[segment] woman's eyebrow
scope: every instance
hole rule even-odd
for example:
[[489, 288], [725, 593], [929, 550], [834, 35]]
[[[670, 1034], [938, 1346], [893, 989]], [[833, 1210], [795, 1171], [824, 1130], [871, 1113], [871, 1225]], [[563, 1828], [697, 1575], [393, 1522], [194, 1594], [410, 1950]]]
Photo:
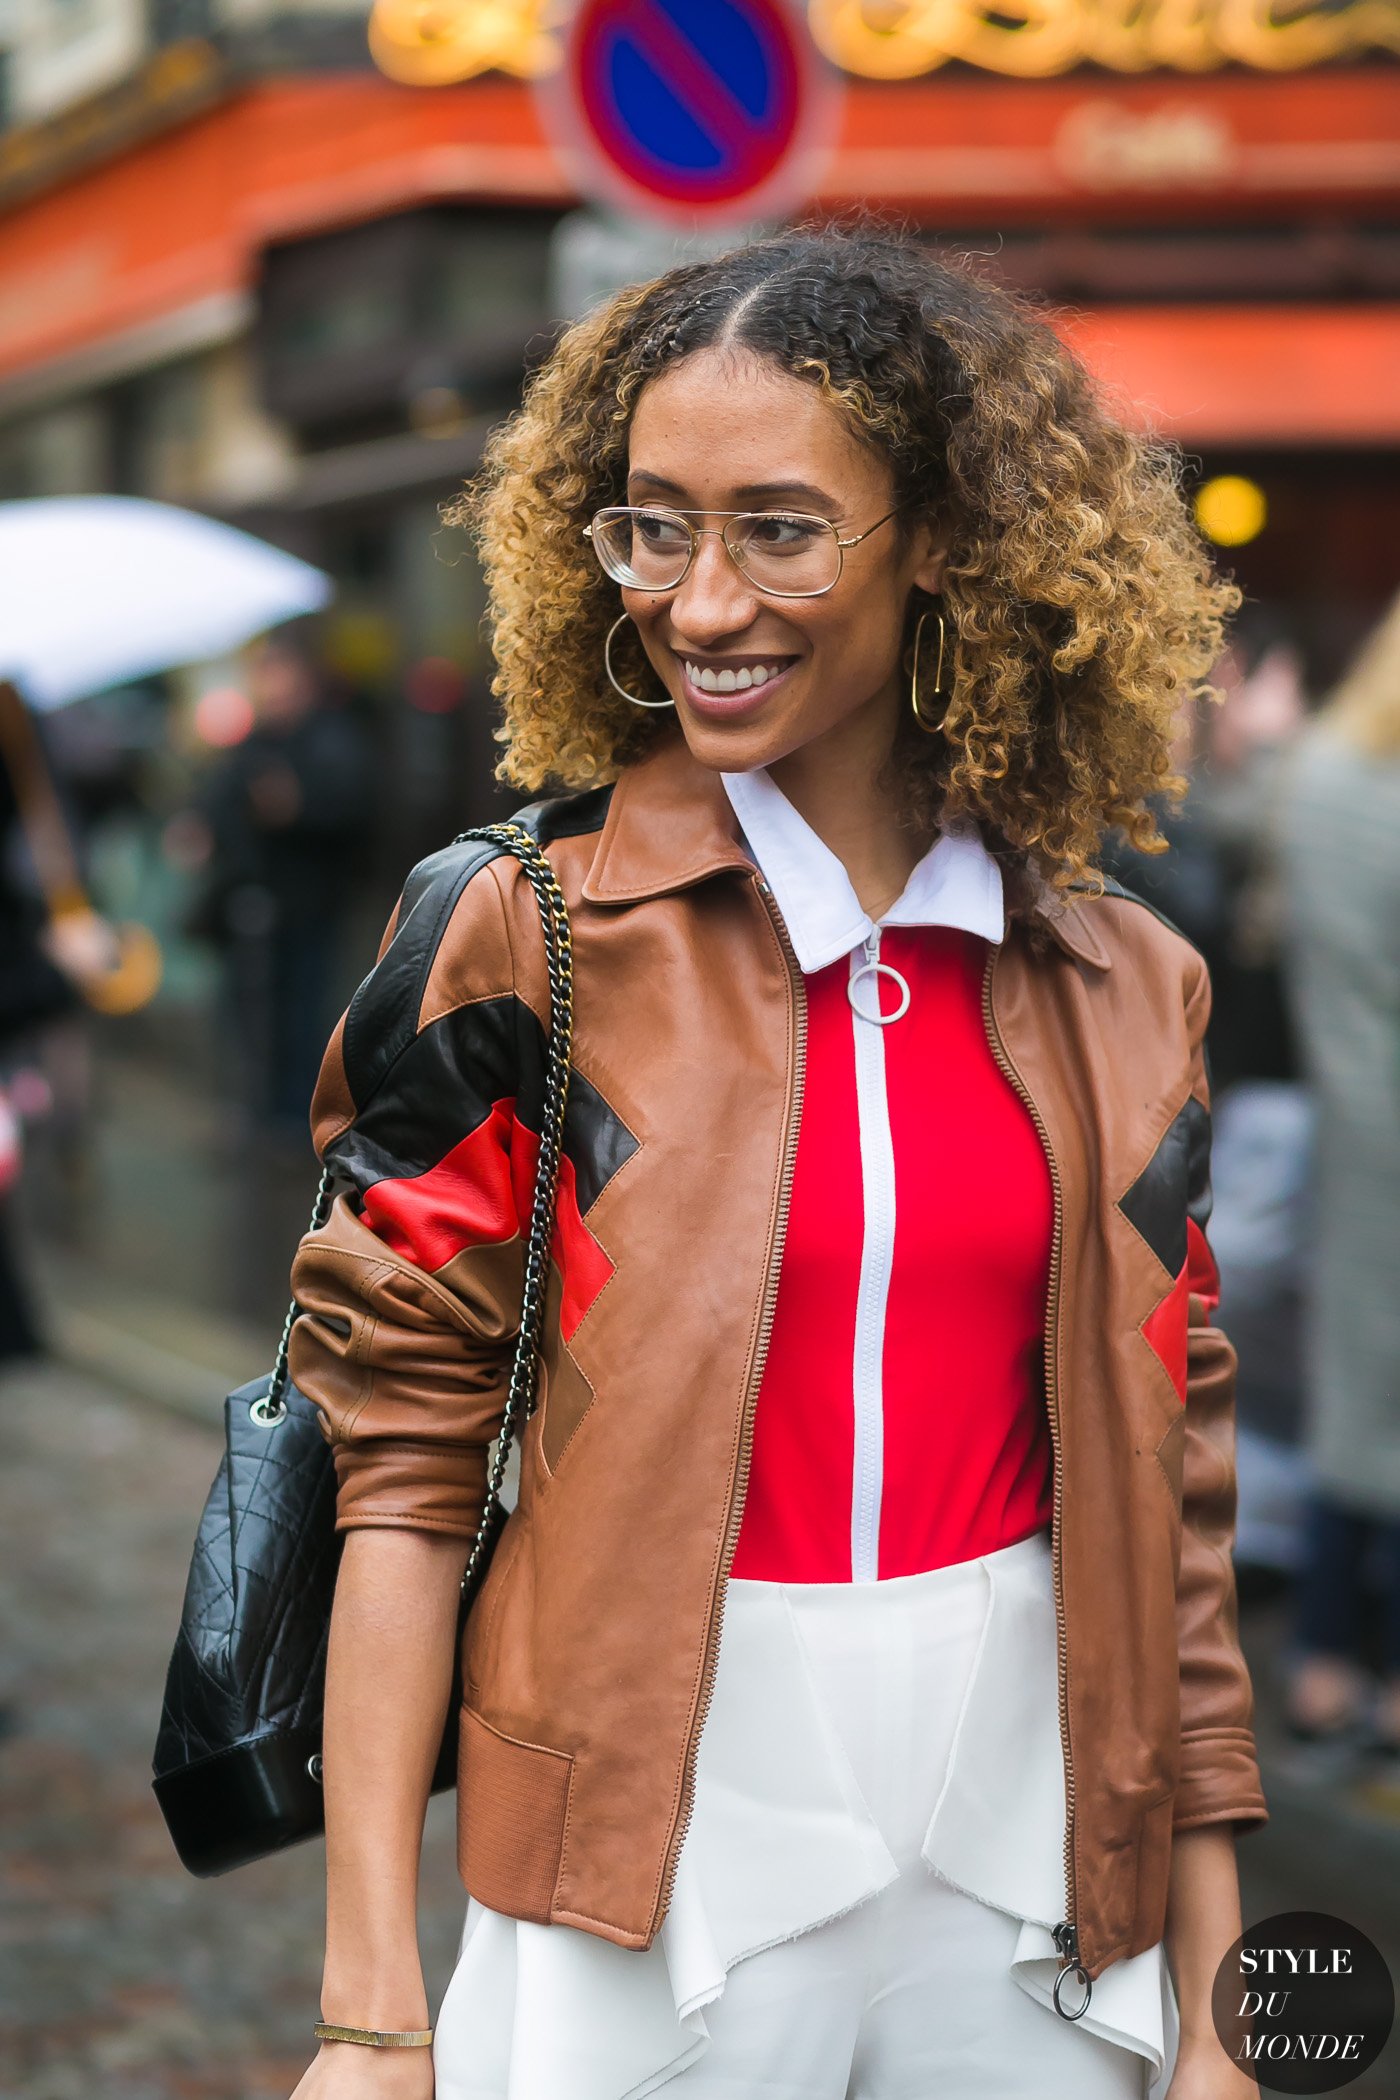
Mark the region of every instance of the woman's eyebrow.
[[[819, 509], [835, 511], [842, 507], [837, 499], [814, 485], [795, 480], [780, 480], [737, 486], [732, 493], [741, 504], [794, 501], [807, 504]], [[682, 486], [664, 477], [644, 469], [634, 469], [629, 476], [629, 483], [645, 483], [648, 487], [675, 497], [683, 497], [687, 492]]]

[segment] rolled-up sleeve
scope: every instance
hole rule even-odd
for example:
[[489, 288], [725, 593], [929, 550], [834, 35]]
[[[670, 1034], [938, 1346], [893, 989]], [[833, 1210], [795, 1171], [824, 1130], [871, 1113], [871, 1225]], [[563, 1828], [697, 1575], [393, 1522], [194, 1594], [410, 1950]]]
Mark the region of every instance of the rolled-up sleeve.
[[499, 1264], [495, 1297], [479, 1290], [471, 1301], [410, 1261], [391, 1255], [341, 1194], [322, 1228], [303, 1237], [292, 1266], [292, 1289], [302, 1310], [292, 1329], [290, 1364], [297, 1386], [318, 1404], [337, 1470], [337, 1530], [381, 1524], [417, 1527], [470, 1537], [475, 1533], [485, 1503], [488, 1449], [500, 1427], [510, 1375], [515, 1319], [508, 1306], [518, 1295], [518, 1265]]
[[370, 1526], [417, 1528], [471, 1538], [486, 1504], [488, 1451], [502, 1424], [519, 1324], [523, 1268], [514, 1138], [510, 959], [497, 884], [488, 869], [444, 897], [451, 864], [404, 892], [372, 971], [339, 1024], [325, 1054], [311, 1112], [313, 1141], [332, 1178], [333, 1200], [324, 1224], [302, 1236], [291, 1267], [296, 1307], [288, 1358], [294, 1383], [316, 1406], [337, 1467], [337, 1531]]
[[[1177, 1830], [1228, 1821], [1243, 1833], [1268, 1821], [1255, 1744], [1251, 1677], [1238, 1637], [1237, 1594], [1232, 1556], [1237, 1500], [1235, 1425], [1236, 1352], [1227, 1334], [1213, 1323], [1220, 1282], [1204, 1231], [1211, 1211], [1208, 1112], [1192, 1146], [1188, 1202], [1188, 1320], [1182, 1510], [1182, 1545], [1177, 1594], [1181, 1721], [1181, 1767], [1172, 1820]], [[1210, 1007], [1210, 982], [1204, 963], [1195, 957], [1198, 970], [1188, 1004], [1193, 1063], [1193, 1094], [1207, 1112], [1210, 1104], [1204, 1038]]]

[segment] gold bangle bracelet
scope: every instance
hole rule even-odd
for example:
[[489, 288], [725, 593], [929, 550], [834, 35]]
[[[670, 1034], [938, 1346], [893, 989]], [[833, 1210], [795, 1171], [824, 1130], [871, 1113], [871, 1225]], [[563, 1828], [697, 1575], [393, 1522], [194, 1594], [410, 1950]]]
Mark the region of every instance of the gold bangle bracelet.
[[410, 2031], [381, 2031], [336, 2025], [322, 2021], [315, 2024], [314, 2033], [319, 2040], [343, 2041], [379, 2048], [405, 2048], [430, 2046], [433, 2040], [433, 2029]]

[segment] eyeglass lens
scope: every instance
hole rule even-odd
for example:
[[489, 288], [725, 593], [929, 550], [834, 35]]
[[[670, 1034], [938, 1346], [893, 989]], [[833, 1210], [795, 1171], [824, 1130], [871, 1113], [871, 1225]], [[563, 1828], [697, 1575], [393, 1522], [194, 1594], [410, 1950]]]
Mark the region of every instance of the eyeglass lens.
[[[840, 572], [841, 552], [835, 528], [825, 519], [770, 512], [736, 515], [725, 522], [722, 535], [733, 559], [756, 585], [778, 594], [807, 595], [830, 589]], [[600, 513], [594, 522], [593, 545], [607, 574], [629, 587], [658, 591], [676, 587], [686, 572], [695, 542], [686, 520], [664, 510], [620, 507]]]

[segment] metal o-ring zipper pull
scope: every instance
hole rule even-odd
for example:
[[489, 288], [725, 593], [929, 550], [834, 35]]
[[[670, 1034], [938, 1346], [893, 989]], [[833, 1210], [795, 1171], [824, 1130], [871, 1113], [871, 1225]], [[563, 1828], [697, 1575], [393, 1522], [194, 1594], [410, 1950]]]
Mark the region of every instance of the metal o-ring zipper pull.
[[[1064, 1959], [1064, 1964], [1057, 1975], [1052, 1993], [1054, 2008], [1061, 2017], [1070, 2022], [1080, 2020], [1088, 2010], [1092, 1994], [1092, 1981], [1080, 1957], [1076, 1927], [1071, 1921], [1065, 1921], [1053, 1927], [1052, 1936]], [[1061, 2001], [1061, 1991], [1067, 1977], [1076, 1973], [1084, 1991], [1082, 2003], [1075, 2010], [1066, 2010]]]
[[[881, 928], [876, 924], [863, 943], [866, 960], [847, 980], [847, 998], [859, 1018], [876, 1025], [885, 1026], [901, 1018], [908, 1010], [911, 994], [908, 982], [896, 968], [879, 960]], [[898, 987], [899, 1003], [892, 1011], [881, 1012], [879, 987], [882, 978], [889, 978]], [[875, 1011], [870, 1011], [856, 996], [856, 987], [865, 977], [874, 975], [875, 981]]]

